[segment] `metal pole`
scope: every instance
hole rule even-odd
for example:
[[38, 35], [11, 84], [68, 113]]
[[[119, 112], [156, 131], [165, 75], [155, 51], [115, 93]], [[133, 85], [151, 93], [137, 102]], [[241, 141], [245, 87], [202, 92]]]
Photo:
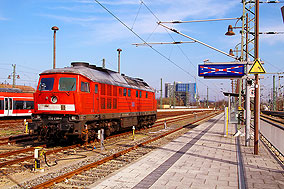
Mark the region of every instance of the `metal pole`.
[[[250, 86], [248, 82], [248, 78], [246, 78], [246, 111], [246, 116], [245, 137], [245, 146], [249, 146], [250, 138], [250, 122], [251, 118], [250, 101], [250, 96], [249, 91], [251, 86]], [[247, 63], [246, 66], [246, 75], [248, 75], [249, 68], [248, 59], [249, 54], [248, 53], [248, 14], [246, 14], [246, 47], [246, 59]]]
[[273, 75], [273, 111], [277, 110], [276, 109], [276, 93], [275, 80], [275, 75]]
[[122, 50], [121, 49], [117, 49], [118, 53], [118, 73], [120, 73], [120, 53]]
[[231, 106], [231, 97], [229, 93], [228, 98], [228, 122], [230, 122]]
[[200, 20], [185, 21], [163, 21], [159, 23], [169, 23], [173, 24], [182, 23], [186, 23], [199, 22], [203, 22], [214, 21], [218, 21], [231, 20], [235, 20], [240, 18], [224, 18], [222, 19], [214, 19]]
[[160, 97], [160, 108], [162, 109], [163, 104], [162, 101], [162, 77], [161, 79], [161, 88], [160, 92], [161, 90]]
[[13, 83], [12, 87], [14, 88], [15, 86], [16, 74], [15, 76], [16, 72], [16, 64], [12, 64], [13, 68]]
[[56, 65], [56, 32], [54, 29], [54, 39], [53, 43], [54, 41], [53, 45], [54, 43], [53, 48], [54, 49], [53, 56], [54, 54], [53, 59], [53, 69], [55, 69]]
[[[257, 74], [255, 74], [255, 89], [254, 114], [254, 154], [257, 155], [258, 155], [259, 151], [259, 123], [260, 105], [260, 90], [259, 75]], [[256, 0], [255, 9], [255, 60], [258, 60], [259, 56], [259, 0]]]
[[278, 104], [277, 102], [278, 106], [276, 107], [276, 111], [280, 111], [280, 107], [281, 95], [281, 89], [280, 78], [280, 74], [278, 74], [278, 91], [277, 96]]
[[245, 146], [249, 146], [250, 136], [250, 121], [251, 117], [250, 104], [250, 95], [249, 91], [251, 86], [249, 84], [247, 80], [246, 85], [246, 124], [245, 131], [246, 129], [245, 136]]
[[51, 28], [54, 32], [53, 39], [53, 69], [57, 68], [56, 67], [56, 31], [60, 29], [56, 26], [54, 26]]
[[209, 108], [208, 95], [209, 97], [208, 92], [208, 86], [207, 89], [207, 108]]
[[189, 106], [189, 101], [188, 90], [189, 84], [186, 84], [186, 90], [185, 97], [186, 95], [185, 100], [186, 98], [185, 102], [185, 106]]
[[176, 88], [176, 82], [174, 82], [173, 93], [173, 108], [175, 108], [176, 102], [176, 98], [175, 94]]
[[105, 59], [103, 57], [102, 62], [102, 68], [106, 69], [105, 68]]

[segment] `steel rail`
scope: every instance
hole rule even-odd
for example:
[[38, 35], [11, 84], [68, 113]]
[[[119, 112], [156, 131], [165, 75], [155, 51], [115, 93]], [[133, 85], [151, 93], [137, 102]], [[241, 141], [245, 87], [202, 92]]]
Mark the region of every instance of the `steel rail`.
[[116, 158], [129, 152], [133, 150], [146, 145], [147, 144], [157, 140], [163, 137], [173, 133], [186, 127], [188, 127], [188, 126], [201, 121], [212, 117], [220, 113], [220, 111], [219, 111], [212, 114], [207, 117], [196, 120], [195, 121], [191, 123], [178, 128], [161, 135], [149, 140], [136, 145], [129, 148], [116, 153], [109, 156], [103, 159], [90, 164], [86, 165], [68, 173], [61, 175], [50, 180], [42, 183], [31, 188], [44, 188], [49, 187], [56, 183], [64, 181], [66, 179], [70, 178], [75, 175], [80, 173], [83, 171], [88, 170], [104, 163], [111, 160]]
[[[9, 161], [3, 162], [0, 163], [0, 168], [8, 165], [12, 165], [17, 163], [31, 159], [35, 156], [31, 155], [29, 156], [28, 156]], [[34, 150], [34, 146], [30, 148], [22, 149], [5, 153], [0, 154], [0, 158], [2, 157], [6, 157], [10, 155], [14, 155], [20, 153], [22, 153]], [[64, 150], [71, 149], [76, 147], [83, 146], [80, 144], [70, 146], [61, 148], [55, 150], [51, 150], [46, 152], [47, 155], [50, 154], [59, 152]], [[194, 114], [188, 114], [186, 115], [181, 115], [181, 116], [166, 120], [169, 122], [167, 123], [171, 123], [175, 121], [179, 121], [179, 120], [194, 116]], [[116, 135], [110, 136], [105, 139], [108, 139], [114, 138], [116, 137], [125, 135], [130, 134], [133, 132], [131, 131], [127, 132], [126, 132]], [[163, 122], [152, 127], [156, 127], [160, 126], [164, 124], [163, 121], [165, 120], [160, 120], [157, 122]], [[205, 114], [205, 112], [201, 112], [197, 114]], [[94, 142], [95, 141], [91, 141], [90, 143]], [[44, 147], [45, 145], [41, 146]], [[207, 111], [206, 113], [208, 113]], [[143, 130], [142, 128], [141, 130]]]
[[[24, 153], [29, 151], [33, 151], [36, 147], [29, 147], [31, 148], [26, 148], [18, 150], [12, 151], [7, 152], [3, 153], [0, 154], [0, 158], [1, 158], [17, 154]], [[46, 147], [46, 145], [39, 145], [41, 146], [37, 146], [40, 147]]]
[[[28, 156], [9, 161], [3, 162], [0, 163], [0, 168], [8, 165], [12, 165], [17, 163], [31, 159], [35, 158], [33, 157], [35, 156], [31, 155], [29, 156]], [[34, 150], [34, 147], [30, 147], [32, 148], [22, 149], [5, 153], [0, 154], [0, 158], [2, 157], [6, 157], [10, 155], [14, 155], [18, 153], [22, 153]], [[77, 147], [82, 146], [81, 144], [77, 144], [75, 145], [74, 145], [57, 149], [48, 151], [45, 153], [48, 155], [50, 154], [59, 152], [64, 150], [71, 149]], [[189, 117], [193, 115], [194, 114], [189, 114], [191, 115], [187, 115], [180, 117], [171, 119], [168, 123], [169, 123], [183, 119], [185, 118], [183, 117]], [[131, 131], [123, 133], [116, 135], [110, 136], [105, 139], [108, 139], [114, 138], [116, 137], [125, 135], [130, 134], [133, 132]], [[163, 125], [163, 123], [161, 123], [154, 126], [155, 127]], [[162, 120], [158, 122], [162, 122], [164, 120]], [[202, 114], [204, 113], [202, 112], [201, 112]], [[92, 143], [91, 141], [90, 143]]]
[[[271, 117], [269, 117], [261, 115], [261, 118], [260, 119], [270, 124], [283, 130], [284, 130], [284, 122], [279, 120], [274, 119]], [[275, 124], [278, 123], [283, 124], [281, 125]], [[275, 121], [276, 123], [274, 123]]]
[[[5, 166], [14, 164], [24, 161], [32, 159], [34, 159], [34, 155], [30, 155], [22, 158], [19, 158], [17, 159], [4, 162], [0, 163], [0, 168], [5, 167]], [[46, 153], [47, 155], [55, 153], [69, 149], [75, 148], [76, 147], [81, 146], [80, 144], [76, 144], [76, 145], [69, 146], [57, 149], [47, 151]]]
[[0, 145], [0, 146], [2, 145], [6, 145], [10, 143], [14, 144], [14, 143], [26, 141], [31, 140], [33, 140], [37, 138], [35, 135], [23, 135], [17, 139], [8, 139], [11, 137], [7, 138], [3, 138], [2, 141], [9, 140], [5, 142], [1, 142]]

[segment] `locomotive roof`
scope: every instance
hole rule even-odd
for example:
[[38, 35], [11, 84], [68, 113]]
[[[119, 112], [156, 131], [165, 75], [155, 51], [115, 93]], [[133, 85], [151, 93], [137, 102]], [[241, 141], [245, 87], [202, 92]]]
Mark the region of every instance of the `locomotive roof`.
[[44, 71], [40, 75], [44, 74], [63, 73], [70, 73], [82, 75], [86, 77], [95, 82], [103, 83], [108, 84], [119, 86], [134, 88], [142, 90], [145, 90], [153, 92], [154, 90], [143, 80], [139, 78], [134, 78], [120, 74], [117, 72], [100, 67], [96, 67], [95, 65], [90, 65], [87, 63], [72, 63], [72, 67], [58, 68], [52, 69]]

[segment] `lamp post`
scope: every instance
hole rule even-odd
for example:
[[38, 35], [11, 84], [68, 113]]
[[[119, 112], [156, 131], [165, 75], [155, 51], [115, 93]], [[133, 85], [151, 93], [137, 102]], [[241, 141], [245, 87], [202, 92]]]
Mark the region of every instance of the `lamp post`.
[[53, 43], [53, 69], [55, 69], [56, 65], [56, 31], [60, 29], [56, 26], [54, 26], [51, 28], [54, 32], [53, 40], [54, 38]]
[[118, 53], [118, 73], [120, 73], [120, 54], [122, 50], [123, 49], [117, 49]]

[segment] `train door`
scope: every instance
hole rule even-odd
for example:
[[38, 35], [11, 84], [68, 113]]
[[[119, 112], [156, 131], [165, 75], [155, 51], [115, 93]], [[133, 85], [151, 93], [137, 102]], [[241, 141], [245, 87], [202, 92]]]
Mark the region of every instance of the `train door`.
[[95, 89], [93, 95], [93, 104], [94, 112], [97, 112], [98, 114], [99, 110], [99, 104], [100, 106], [99, 99], [99, 93], [98, 84], [95, 84]]
[[13, 106], [13, 99], [8, 97], [5, 97], [4, 100], [4, 116], [12, 116]]

